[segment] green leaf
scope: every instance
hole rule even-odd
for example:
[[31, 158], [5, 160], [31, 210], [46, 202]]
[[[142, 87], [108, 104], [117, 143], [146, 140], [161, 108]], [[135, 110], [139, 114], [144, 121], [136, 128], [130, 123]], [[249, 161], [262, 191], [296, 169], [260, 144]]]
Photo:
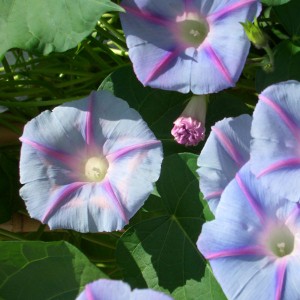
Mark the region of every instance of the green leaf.
[[265, 4], [269, 6], [273, 6], [280, 5], [287, 3], [292, 0], [261, 0], [261, 3]]
[[208, 299], [226, 299], [222, 291], [214, 277], [209, 266], [196, 247], [196, 242], [207, 213], [207, 205], [199, 195], [199, 182], [196, 172], [196, 154], [175, 154], [164, 159], [161, 176], [156, 186], [161, 197], [156, 196], [151, 199], [152, 204], [155, 200], [161, 202], [153, 206], [153, 211], [148, 203], [145, 204], [151, 217], [136, 223], [124, 233], [117, 245], [117, 261], [123, 267], [125, 278], [133, 287], [147, 287], [169, 293], [176, 299]]
[[132, 67], [123, 67], [113, 73], [104, 80], [99, 88], [101, 90], [107, 90], [113, 93], [117, 97], [121, 98], [127, 101], [129, 105], [140, 113], [145, 121], [156, 136], [159, 139], [163, 142], [164, 150], [165, 155], [172, 153], [185, 151], [186, 148], [176, 143], [171, 133], [173, 123], [179, 116], [192, 95], [190, 94], [183, 94], [172, 91], [166, 91], [143, 86], [137, 79], [133, 71]]
[[122, 11], [122, 8], [108, 0], [49, 0], [13, 0], [0, 0], [0, 26], [1, 30], [0, 35], [0, 56], [11, 48], [21, 48], [28, 51], [43, 53], [45, 55], [51, 52], [63, 52], [74, 47], [84, 38], [91, 33], [102, 14], [108, 11]]
[[296, 45], [292, 42], [287, 40], [280, 43], [274, 50], [274, 71], [270, 73], [267, 73], [262, 70], [261, 69], [257, 71], [256, 80], [256, 88], [259, 93], [265, 88], [272, 84], [292, 79], [300, 81], [300, 67], [299, 69], [300, 61], [300, 47]]
[[284, 5], [277, 7], [276, 6], [273, 10], [279, 20], [279, 21], [283, 26], [289, 35], [292, 37], [293, 41], [299, 41], [300, 39], [300, 22], [299, 18], [300, 2], [299, 0], [293, 0], [288, 3]]
[[67, 242], [53, 242], [49, 243], [36, 241], [32, 242], [12, 242], [0, 242], [0, 298], [7, 299], [29, 299], [34, 300], [75, 299], [82, 288], [88, 283], [97, 279], [107, 277], [97, 267], [90, 263], [88, 259], [76, 248]]

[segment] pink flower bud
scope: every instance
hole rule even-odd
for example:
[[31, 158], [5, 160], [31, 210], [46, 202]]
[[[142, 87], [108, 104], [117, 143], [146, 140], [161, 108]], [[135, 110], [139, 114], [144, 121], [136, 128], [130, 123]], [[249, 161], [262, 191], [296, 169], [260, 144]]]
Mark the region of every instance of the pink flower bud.
[[191, 99], [182, 113], [178, 119], [174, 123], [174, 128], [170, 131], [177, 143], [182, 144], [186, 146], [195, 146], [201, 141], [205, 140], [205, 127], [206, 107], [207, 95], [194, 95]]

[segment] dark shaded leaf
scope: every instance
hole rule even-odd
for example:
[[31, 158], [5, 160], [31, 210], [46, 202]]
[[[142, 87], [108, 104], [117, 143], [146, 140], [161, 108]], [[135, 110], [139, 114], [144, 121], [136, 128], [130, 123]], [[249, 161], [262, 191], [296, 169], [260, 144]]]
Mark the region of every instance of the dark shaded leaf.
[[199, 181], [195, 172], [197, 156], [192, 154], [181, 154], [168, 157], [164, 159], [161, 177], [156, 185], [161, 198], [156, 197], [156, 202], [160, 200], [161, 204], [153, 204], [153, 212], [149, 202], [147, 209], [150, 216], [145, 220], [138, 222], [127, 231], [120, 239], [117, 248], [117, 260], [123, 268], [126, 280], [134, 287], [148, 287], [171, 294], [176, 299], [216, 299], [221, 300], [226, 298], [212, 274], [209, 266], [201, 255], [195, 244], [204, 221], [212, 217], [205, 202], [199, 194]]

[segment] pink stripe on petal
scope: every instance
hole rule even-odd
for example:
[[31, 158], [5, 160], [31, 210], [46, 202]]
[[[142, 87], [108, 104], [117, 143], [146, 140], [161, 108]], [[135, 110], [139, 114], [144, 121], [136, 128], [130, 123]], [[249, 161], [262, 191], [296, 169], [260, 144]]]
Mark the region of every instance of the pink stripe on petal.
[[161, 18], [163, 17], [157, 17], [151, 14], [152, 13], [144, 12], [142, 11], [134, 8], [123, 5], [121, 5], [126, 11], [126, 13], [128, 13], [155, 24], [165, 26], [171, 26], [172, 23], [170, 21], [163, 19]]
[[238, 166], [241, 167], [245, 163], [240, 154], [234, 146], [228, 137], [218, 128], [214, 126], [211, 129], [215, 134], [218, 139], [228, 153]]
[[129, 221], [127, 217], [123, 207], [113, 190], [113, 189], [109, 181], [110, 180], [105, 180], [105, 182], [103, 182], [103, 185], [106, 191], [109, 195], [110, 197], [113, 201], [117, 209], [118, 210], [121, 217], [126, 224], [128, 224]]
[[92, 287], [92, 284], [88, 284], [87, 286], [86, 284], [85, 291], [85, 295], [87, 299], [88, 300], [95, 300], [92, 290], [91, 285]]
[[250, 192], [242, 180], [239, 174], [238, 173], [235, 177], [237, 183], [242, 191], [246, 197], [246, 198], [253, 209], [255, 213], [259, 219], [262, 225], [263, 223], [264, 225], [264, 220], [266, 220], [265, 216], [263, 212], [258, 204], [251, 194]]
[[220, 11], [215, 12], [208, 16], [208, 20], [210, 21], [214, 21], [219, 18], [225, 15], [226, 14], [233, 12], [243, 7], [253, 3], [257, 3], [257, 0], [245, 0], [243, 1], [237, 1], [237, 3], [232, 4], [219, 10]]
[[213, 192], [208, 194], [208, 195], [205, 196], [205, 199], [209, 200], [210, 199], [221, 196], [221, 195], [223, 191], [224, 190], [220, 190], [220, 191]]
[[179, 48], [169, 52], [155, 65], [153, 69], [148, 76], [144, 82], [144, 84], [146, 84], [150, 81], [152, 80], [160, 74], [164, 72], [165, 68], [166, 70], [168, 66], [174, 58], [176, 58], [182, 50]]
[[94, 98], [94, 92], [92, 92], [89, 98], [88, 105], [88, 109], [86, 113], [86, 122], [85, 126], [86, 140], [87, 145], [91, 145], [93, 142], [93, 130], [92, 117], [92, 113]]
[[282, 258], [279, 262], [278, 266], [277, 267], [276, 274], [275, 293], [275, 300], [279, 300], [282, 299], [282, 295], [284, 284], [284, 279], [286, 271], [287, 264], [287, 260], [284, 258]]
[[220, 251], [213, 253], [207, 254], [206, 253], [205, 258], [209, 260], [212, 259], [227, 257], [237, 256], [252, 255], [265, 255], [265, 251], [259, 246], [248, 246], [250, 247], [246, 247], [235, 249], [228, 249], [221, 251]]
[[211, 59], [216, 68], [219, 70], [222, 75], [230, 85], [234, 86], [234, 82], [228, 70], [223, 63], [211, 46], [207, 44], [205, 48], [204, 48], [207, 54]]
[[53, 149], [41, 144], [30, 140], [24, 137], [20, 137], [20, 141], [26, 144], [43, 153], [48, 156], [53, 158], [63, 163], [68, 166], [69, 164], [70, 166], [71, 162], [73, 159], [69, 154]]
[[131, 145], [117, 151], [107, 155], [106, 158], [111, 162], [123, 156], [129, 152], [149, 147], [151, 146], [160, 144], [161, 142], [157, 140], [151, 140], [153, 141], [149, 141], [139, 144], [135, 145]]
[[86, 184], [86, 182], [75, 182], [70, 184], [69, 184], [62, 188], [62, 190], [58, 192], [58, 194], [51, 202], [43, 216], [41, 220], [44, 223], [46, 223], [51, 215], [52, 214], [54, 213], [55, 209], [57, 209], [60, 204], [66, 200], [64, 199], [73, 193], [78, 189], [82, 187], [82, 186]]
[[267, 174], [273, 171], [275, 171], [283, 168], [292, 167], [296, 167], [300, 165], [300, 158], [292, 158], [288, 159], [284, 159], [271, 164], [266, 168], [261, 171], [257, 176], [257, 178], [258, 178]]
[[277, 113], [277, 114], [290, 130], [291, 132], [298, 141], [300, 140], [299, 133], [299, 129], [295, 123], [289, 117], [286, 113], [279, 105], [263, 95], [259, 95], [259, 99], [267, 105]]

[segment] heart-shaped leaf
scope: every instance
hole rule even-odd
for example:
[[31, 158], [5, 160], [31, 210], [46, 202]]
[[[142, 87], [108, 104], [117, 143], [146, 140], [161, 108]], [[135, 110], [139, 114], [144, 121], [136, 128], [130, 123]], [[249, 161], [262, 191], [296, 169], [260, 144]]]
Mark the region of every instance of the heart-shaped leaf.
[[99, 278], [103, 278], [107, 277], [82, 254], [78, 249], [66, 242], [48, 242], [50, 243], [36, 241], [32, 242], [7, 242], [0, 242], [0, 299], [25, 299], [38, 300], [43, 299], [47, 300], [68, 299], [73, 300], [83, 288], [86, 284]]
[[49, 0], [13, 0], [0, 0], [0, 56], [11, 48], [20, 48], [29, 51], [42, 53], [45, 55], [51, 52], [63, 52], [74, 47], [94, 29], [96, 23], [105, 12], [110, 11], [122, 11], [121, 7], [113, 3], [109, 0]]
[[117, 246], [117, 260], [123, 269], [126, 280], [134, 287], [148, 287], [169, 293], [176, 299], [205, 299], [209, 300], [216, 299], [221, 300], [226, 298], [214, 277], [209, 266], [196, 247], [196, 241], [199, 235], [203, 222], [212, 217], [205, 202], [199, 195], [199, 181], [195, 171], [197, 156], [193, 154], [176, 154], [164, 159], [161, 176], [157, 184], [157, 190], [161, 197], [155, 196], [146, 203], [145, 208], [149, 216], [145, 219], [135, 223], [120, 239]]

